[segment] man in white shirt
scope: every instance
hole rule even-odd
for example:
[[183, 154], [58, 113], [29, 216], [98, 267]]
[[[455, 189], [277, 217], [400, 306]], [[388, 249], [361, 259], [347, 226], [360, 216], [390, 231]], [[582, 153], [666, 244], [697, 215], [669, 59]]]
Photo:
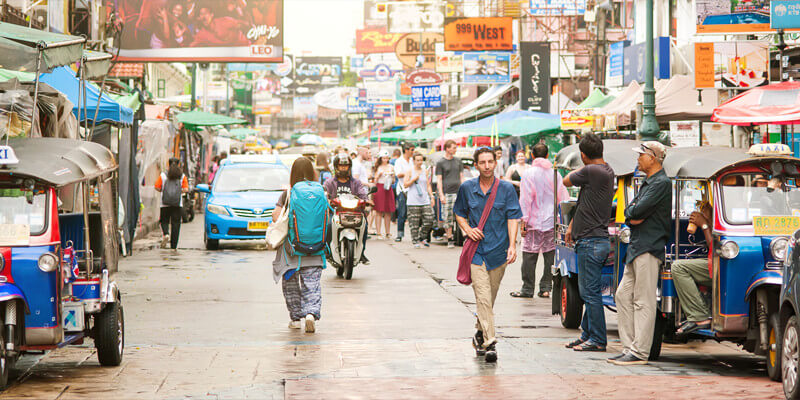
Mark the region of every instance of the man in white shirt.
[[356, 158], [352, 160], [352, 176], [357, 179], [363, 184], [369, 186], [369, 181], [368, 162], [367, 160], [369, 156], [369, 149], [365, 147], [359, 147], [357, 150], [357, 154]]
[[[398, 184], [396, 190], [397, 233], [396, 242], [402, 241], [404, 234], [404, 230], [407, 213], [407, 206], [406, 202], [407, 198], [407, 189], [404, 185]], [[416, 147], [410, 143], [405, 143], [403, 146], [403, 155], [396, 160], [394, 168], [396, 176], [399, 182], [402, 182], [407, 172], [411, 171], [412, 165], [411, 158]]]

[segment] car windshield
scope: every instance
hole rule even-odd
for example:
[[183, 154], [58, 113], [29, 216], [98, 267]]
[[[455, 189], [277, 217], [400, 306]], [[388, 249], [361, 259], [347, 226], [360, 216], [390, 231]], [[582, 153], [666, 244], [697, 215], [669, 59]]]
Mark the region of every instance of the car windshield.
[[742, 225], [749, 225], [753, 223], [753, 217], [760, 216], [790, 216], [795, 215], [800, 216], [800, 189], [797, 185], [797, 181], [793, 179], [770, 178], [763, 174], [729, 174], [722, 178], [722, 193], [725, 219], [729, 224]]
[[248, 167], [244, 168], [223, 168], [218, 176], [215, 180], [213, 188], [214, 192], [233, 192], [256, 191], [276, 191], [283, 190], [288, 186], [289, 180], [289, 175], [287, 170], [283, 168], [267, 167]]
[[8, 227], [26, 225], [29, 229], [29, 233], [32, 235], [40, 234], [44, 231], [46, 222], [45, 214], [46, 194], [42, 194], [30, 195], [30, 193], [19, 189], [0, 189], [0, 226]]

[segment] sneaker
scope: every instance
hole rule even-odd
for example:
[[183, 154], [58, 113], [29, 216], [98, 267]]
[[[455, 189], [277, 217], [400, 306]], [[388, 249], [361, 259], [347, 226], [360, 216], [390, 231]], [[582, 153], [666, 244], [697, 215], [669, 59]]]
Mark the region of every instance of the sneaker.
[[171, 235], [167, 234], [162, 237], [161, 243], [160, 245], [162, 249], [166, 249], [169, 248], [170, 244], [170, 236]]
[[360, 263], [364, 265], [369, 265], [370, 263], [369, 259], [363, 254], [362, 255], [360, 259]]
[[485, 356], [485, 361], [489, 363], [493, 363], [497, 361], [497, 353], [495, 343], [490, 344], [486, 349]]
[[395, 242], [400, 242], [402, 241], [402, 237], [399, 237], [399, 236], [395, 238]]
[[448, 249], [451, 249], [455, 247], [455, 245], [453, 241], [448, 241], [447, 246]]
[[314, 333], [315, 331], [315, 321], [316, 321], [313, 315], [312, 314], [308, 314], [305, 318], [305, 332], [308, 333]]
[[298, 320], [292, 320], [291, 322], [290, 320], [289, 327], [291, 329], [300, 329], [301, 327], [301, 322]]
[[615, 356], [607, 358], [606, 362], [607, 361], [609, 363], [613, 363], [613, 361], [614, 361], [621, 358], [625, 356], [625, 354], [624, 352]]
[[428, 240], [423, 240], [422, 243], [423, 246], [427, 248], [430, 247], [430, 242], [429, 244]]
[[476, 351], [476, 355], [479, 356], [484, 356], [486, 351], [483, 347], [483, 342], [484, 340], [482, 331], [478, 330], [475, 334], [472, 339], [472, 344], [474, 348]]
[[421, 247], [420, 243], [413, 243], [413, 247], [416, 249], [419, 249]]
[[632, 354], [626, 354], [621, 357], [611, 361], [612, 364], [623, 366], [632, 365], [645, 365], [649, 361], [640, 359]]

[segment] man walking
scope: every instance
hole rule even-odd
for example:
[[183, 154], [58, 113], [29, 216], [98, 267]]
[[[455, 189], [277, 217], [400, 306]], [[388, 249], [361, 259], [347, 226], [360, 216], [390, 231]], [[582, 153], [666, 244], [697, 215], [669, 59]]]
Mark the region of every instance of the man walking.
[[[544, 257], [543, 273], [539, 283], [538, 297], [548, 298], [552, 289], [552, 280], [551, 267], [554, 261], [555, 250], [554, 225], [554, 176], [552, 163], [547, 159], [548, 149], [544, 143], [538, 143], [533, 149], [534, 159], [531, 166], [523, 174], [521, 182], [521, 190], [520, 205], [523, 215], [521, 223], [521, 230], [523, 238], [523, 245], [522, 274], [523, 285], [520, 291], [511, 293], [512, 297], [532, 298], [535, 287], [536, 267], [540, 251]], [[569, 194], [560, 179], [557, 183], [558, 202], [568, 199]]]
[[[408, 189], [403, 184], [398, 184], [396, 188], [397, 236], [395, 239], [396, 242], [401, 242], [404, 236], [404, 231], [407, 214], [407, 195]], [[415, 149], [414, 145], [406, 142], [403, 146], [403, 155], [394, 164], [395, 174], [399, 182], [403, 181], [406, 174], [412, 169], [411, 158]]]
[[581, 187], [574, 216], [567, 230], [565, 238], [567, 242], [576, 241], [575, 250], [577, 258], [579, 291], [585, 305], [585, 310], [581, 324], [582, 333], [580, 337], [566, 346], [577, 351], [605, 351], [607, 342], [605, 317], [601, 293], [601, 270], [610, 252], [610, 245], [608, 233], [608, 225], [611, 215], [611, 208], [614, 192], [614, 173], [610, 166], [603, 160], [603, 142], [596, 134], [586, 133], [580, 141], [579, 148], [584, 167], [569, 174], [563, 180], [565, 187], [576, 186]]
[[649, 356], [653, 338], [657, 307], [657, 283], [661, 265], [664, 261], [665, 252], [664, 247], [669, 237], [672, 200], [672, 184], [661, 166], [667, 151], [660, 142], [649, 141], [632, 150], [639, 153], [638, 160], [638, 169], [647, 176], [637, 194], [624, 211], [626, 223], [631, 228], [631, 236], [627, 251], [625, 270], [615, 296], [618, 313], [619, 334], [623, 349], [620, 355], [610, 358], [609, 361], [617, 365], [627, 365], [646, 364]]
[[[497, 341], [494, 323], [493, 308], [499, 286], [508, 263], [512, 263], [517, 259], [516, 238], [518, 226], [518, 220], [522, 215], [513, 185], [494, 176], [496, 161], [495, 153], [488, 147], [481, 147], [475, 151], [473, 158], [480, 174], [478, 178], [469, 179], [460, 186], [454, 206], [454, 212], [459, 226], [471, 240], [478, 242], [477, 249], [471, 263], [471, 279], [476, 300], [477, 314], [477, 331], [472, 339], [478, 355], [484, 355], [487, 362], [493, 362], [497, 360], [496, 346]], [[482, 230], [478, 227], [484, 209], [494, 187], [497, 181], [496, 193], [486, 222]]]
[[454, 140], [447, 140], [444, 147], [445, 151], [444, 157], [436, 163], [437, 192], [442, 206], [442, 212], [445, 225], [445, 233], [448, 243], [448, 248], [454, 248], [453, 229], [455, 221], [453, 208], [462, 179], [461, 179], [463, 168], [461, 160], [454, 157], [458, 146]]

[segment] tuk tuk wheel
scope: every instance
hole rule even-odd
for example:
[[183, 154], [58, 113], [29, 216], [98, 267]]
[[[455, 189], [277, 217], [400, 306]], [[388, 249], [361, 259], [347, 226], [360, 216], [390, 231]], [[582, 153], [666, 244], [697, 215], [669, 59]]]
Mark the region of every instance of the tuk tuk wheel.
[[789, 319], [782, 336], [781, 357], [783, 390], [787, 399], [796, 399], [800, 398], [800, 383], [798, 373], [800, 365], [800, 331], [797, 316], [792, 315]]
[[124, 320], [123, 307], [119, 301], [107, 304], [105, 308], [95, 317], [95, 345], [97, 349], [98, 359], [99, 363], [104, 366], [119, 366], [122, 360], [124, 345]]
[[664, 335], [667, 320], [659, 310], [657, 310], [656, 315], [654, 328], [653, 333], [653, 339], [651, 345], [650, 352], [648, 358], [649, 361], [657, 361], [660, 356]]
[[769, 318], [768, 346], [765, 356], [766, 359], [767, 373], [770, 379], [774, 381], [781, 381], [781, 365], [782, 357], [781, 352], [782, 348], [781, 344], [782, 342], [779, 318], [778, 313], [772, 313]]
[[[6, 389], [8, 385], [9, 375], [9, 371], [12, 365], [12, 360], [9, 359], [6, 354], [5, 346], [0, 346], [0, 391]], [[0, 333], [0, 343], [5, 343], [1, 331]]]
[[569, 329], [576, 329], [580, 326], [583, 308], [583, 302], [580, 296], [577, 284], [577, 276], [568, 277], [563, 275], [560, 280], [561, 284], [559, 288], [560, 292], [560, 315], [562, 326]]

